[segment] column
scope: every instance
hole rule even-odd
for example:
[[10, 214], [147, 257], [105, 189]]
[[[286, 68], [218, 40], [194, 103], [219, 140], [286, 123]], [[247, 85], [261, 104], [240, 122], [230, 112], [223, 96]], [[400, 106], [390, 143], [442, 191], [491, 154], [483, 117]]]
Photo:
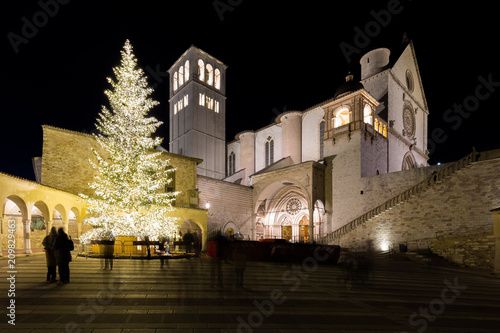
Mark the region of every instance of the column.
[[47, 236], [49, 234], [51, 229], [53, 225], [53, 221], [48, 221], [46, 222], [47, 226], [46, 232]]
[[77, 222], [77, 233], [76, 237], [80, 237], [82, 232], [82, 222]]
[[494, 232], [495, 242], [495, 246], [494, 273], [495, 275], [500, 277], [500, 208], [492, 212], [494, 213], [493, 214]]
[[64, 221], [62, 222], [63, 226], [64, 232], [68, 234], [69, 236], [69, 229], [68, 231], [69, 221]]
[[24, 251], [26, 254], [30, 254], [32, 253], [30, 241], [30, 220], [24, 220], [23, 223], [24, 244]]
[[309, 243], [313, 243], [315, 241], [314, 236], [314, 207], [310, 205], [309, 208]]

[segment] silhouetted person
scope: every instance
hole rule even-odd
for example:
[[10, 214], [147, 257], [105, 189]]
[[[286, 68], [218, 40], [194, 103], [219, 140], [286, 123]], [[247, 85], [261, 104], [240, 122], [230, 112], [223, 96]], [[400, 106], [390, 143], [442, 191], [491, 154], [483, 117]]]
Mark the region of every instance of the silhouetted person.
[[[158, 250], [159, 250], [160, 259], [161, 265], [161, 269], [164, 265], [164, 261], [169, 254], [169, 248], [168, 241], [164, 239], [161, 239], [160, 242]], [[169, 263], [167, 259], [167, 268], [169, 265]]]
[[106, 240], [104, 247], [105, 253], [104, 251], [105, 261], [104, 269], [108, 269], [108, 267], [111, 271], [113, 268], [114, 251], [114, 247], [115, 241], [113, 240]]
[[46, 256], [47, 272], [47, 276], [46, 283], [52, 283], [56, 282], [56, 265], [57, 265], [55, 252], [54, 249], [54, 243], [57, 236], [57, 232], [55, 227], [52, 227], [49, 234], [45, 237], [42, 243], [45, 251]]
[[196, 257], [199, 257], [201, 252], [201, 242], [200, 237], [199, 237], [197, 232], [196, 232], [192, 234], [193, 236], [194, 249]]
[[54, 243], [54, 248], [56, 256], [56, 260], [59, 270], [60, 280], [57, 284], [62, 285], [70, 282], [70, 274], [69, 263], [72, 259], [71, 256], [71, 252], [74, 248], [73, 242], [69, 239], [67, 234], [64, 232], [63, 228], [59, 228], [57, 236]]
[[144, 241], [145, 239], [146, 245], [147, 255], [147, 259], [151, 259], [150, 247], [149, 236], [145, 236]]
[[236, 276], [236, 286], [239, 287], [243, 287], [244, 271], [246, 270], [247, 262], [247, 256], [243, 246], [239, 245], [237, 245], [233, 255], [234, 265]]
[[222, 260], [228, 260], [225, 257], [226, 252], [227, 242], [226, 238], [220, 233], [219, 233], [216, 238], [217, 249], [216, 250], [215, 257], [212, 261], [211, 270], [212, 281], [211, 285], [219, 288], [223, 288]]
[[192, 247], [194, 242], [194, 238], [192, 233], [191, 233], [189, 229], [188, 232], [185, 233], [183, 237], [183, 241], [186, 248], [186, 254], [190, 254], [192, 251]]

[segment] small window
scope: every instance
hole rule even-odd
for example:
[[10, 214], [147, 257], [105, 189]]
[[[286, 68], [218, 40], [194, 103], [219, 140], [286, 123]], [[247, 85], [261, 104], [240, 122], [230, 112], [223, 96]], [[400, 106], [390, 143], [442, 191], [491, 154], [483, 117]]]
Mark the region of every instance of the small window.
[[201, 106], [205, 106], [205, 95], [201, 93], [199, 95], [199, 105]]
[[183, 99], [184, 99], [184, 106], [188, 106], [188, 98], [189, 100], [188, 95], [185, 95]]
[[179, 71], [179, 87], [183, 85], [184, 83], [184, 67], [182, 66], [180, 66]]
[[271, 136], [269, 136], [266, 141], [265, 146], [265, 165], [266, 167], [274, 163], [274, 141]]
[[200, 81], [205, 81], [205, 65], [203, 61], [204, 60], [199, 59], [198, 62], [198, 76]]
[[414, 83], [413, 76], [410, 70], [407, 70], [406, 73], [406, 85], [409, 91], [412, 92], [414, 91]]
[[325, 122], [324, 120], [320, 122], [319, 129], [319, 136], [320, 146], [319, 144], [320, 150], [320, 159], [323, 159], [324, 157], [324, 138], [325, 126]]
[[219, 113], [219, 102], [217, 101], [215, 101], [214, 111], [217, 113]]
[[235, 153], [233, 152], [231, 152], [229, 156], [229, 162], [228, 160], [229, 165], [228, 169], [228, 174], [231, 175], [235, 173]]

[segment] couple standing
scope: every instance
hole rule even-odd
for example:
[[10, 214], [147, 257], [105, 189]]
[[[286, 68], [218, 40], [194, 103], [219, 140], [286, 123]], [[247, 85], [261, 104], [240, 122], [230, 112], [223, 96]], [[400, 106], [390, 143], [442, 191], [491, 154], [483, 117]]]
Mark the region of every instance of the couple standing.
[[45, 250], [47, 266], [48, 270], [46, 283], [52, 283], [57, 282], [56, 277], [56, 265], [58, 266], [60, 279], [58, 285], [69, 283], [70, 272], [69, 267], [69, 263], [72, 259], [71, 252], [74, 248], [73, 242], [64, 231], [64, 228], [59, 228], [57, 232], [55, 227], [52, 227], [50, 233], [44, 239], [42, 243]]

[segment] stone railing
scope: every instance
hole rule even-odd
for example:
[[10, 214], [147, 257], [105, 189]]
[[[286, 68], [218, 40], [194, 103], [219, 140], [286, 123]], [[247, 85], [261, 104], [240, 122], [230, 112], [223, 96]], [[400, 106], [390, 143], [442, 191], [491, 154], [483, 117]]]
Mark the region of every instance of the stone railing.
[[376, 207], [334, 231], [322, 237], [318, 238], [318, 243], [323, 244], [328, 244], [333, 242], [362, 224], [376, 216], [408, 200], [414, 196], [441, 182], [456, 172], [467, 167], [477, 160], [478, 153], [477, 153], [474, 148], [472, 153], [457, 161], [445, 167], [441, 170], [433, 173], [431, 176], [417, 184], [407, 190], [388, 200], [384, 203]]

